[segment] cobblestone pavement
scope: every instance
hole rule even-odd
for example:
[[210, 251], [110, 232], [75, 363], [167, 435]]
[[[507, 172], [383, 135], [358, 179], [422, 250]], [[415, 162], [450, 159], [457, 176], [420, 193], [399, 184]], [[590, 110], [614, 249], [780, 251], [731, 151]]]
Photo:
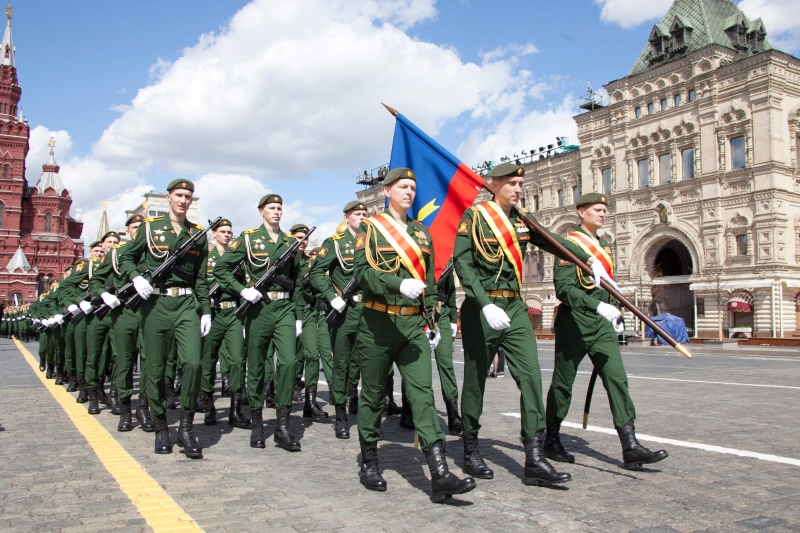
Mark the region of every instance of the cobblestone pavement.
[[[312, 423], [301, 418], [302, 404], [295, 404], [291, 424], [302, 443], [303, 452], [294, 454], [269, 446], [264, 451], [249, 448], [249, 432], [227, 426], [227, 399], [216, 399], [220, 424], [208, 428], [199, 422], [195, 429], [204, 447], [204, 460], [192, 461], [179, 453], [159, 457], [152, 453], [153, 435], [139, 431], [116, 433], [117, 418], [105, 410], [95, 418], [205, 531], [331, 531], [514, 531], [518, 530], [623, 532], [727, 531], [800, 531], [800, 358], [787, 350], [749, 350], [714, 353], [699, 347], [690, 361], [666, 348], [637, 348], [624, 350], [632, 395], [637, 408], [637, 432], [645, 435], [766, 455], [763, 459], [672, 444], [642, 443], [669, 450], [670, 458], [644, 471], [624, 471], [617, 435], [578, 429], [590, 366], [584, 362], [576, 384], [575, 400], [563, 433], [564, 444], [576, 455], [576, 465], [558, 465], [573, 475], [573, 481], [558, 488], [526, 487], [520, 482], [525, 457], [519, 436], [519, 397], [511, 376], [488, 380], [482, 434], [484, 455], [496, 474], [494, 480], [479, 480], [477, 489], [444, 505], [430, 504], [428, 475], [423, 454], [413, 448], [413, 433], [399, 428], [396, 416], [385, 420], [380, 451], [381, 465], [390, 490], [382, 494], [363, 490], [357, 479], [358, 440], [335, 440], [331, 420]], [[151, 531], [148, 525], [11, 341], [0, 339], [0, 420], [6, 430], [0, 433], [0, 531]], [[590, 424], [614, 431], [607, 403], [599, 386], [595, 393]], [[545, 391], [551, 379], [553, 343], [541, 342], [540, 353]], [[447, 437], [450, 466], [459, 474], [463, 447], [459, 438]], [[447, 422], [437, 381], [434, 385], [443, 426]], [[455, 355], [457, 375], [461, 376], [463, 358], [459, 342]], [[174, 443], [178, 411], [169, 411]], [[274, 413], [269, 413], [267, 431], [274, 428]], [[321, 380], [321, 400], [328, 399]], [[35, 343], [25, 347], [35, 355]], [[332, 415], [333, 407], [322, 405]]]

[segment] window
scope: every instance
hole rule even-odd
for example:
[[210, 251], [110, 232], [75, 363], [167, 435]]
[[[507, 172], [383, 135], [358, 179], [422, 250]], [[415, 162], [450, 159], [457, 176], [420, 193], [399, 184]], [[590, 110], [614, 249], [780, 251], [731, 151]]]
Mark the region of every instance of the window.
[[680, 105], [681, 103], [682, 98], [680, 94], [678, 94], [674, 96], [674, 104], [676, 107]]
[[736, 255], [747, 255], [748, 251], [748, 245], [747, 234], [741, 235], [736, 235]]
[[668, 104], [668, 100], [666, 98], [662, 98], [660, 103], [661, 107], [661, 110], [664, 111], [667, 109]]
[[577, 204], [579, 200], [580, 196], [580, 189], [577, 185], [572, 188], [573, 198], [573, 204]]
[[46, 213], [45, 218], [45, 227], [44, 231], [48, 233], [52, 232], [52, 214], [50, 213]]
[[697, 315], [700, 316], [705, 316], [705, 305], [704, 298], [697, 298], [696, 301], [696, 305]]
[[690, 102], [694, 102], [696, 97], [696, 91], [694, 90], [690, 90], [688, 93], [688, 101]]
[[744, 135], [730, 139], [731, 151], [731, 165], [733, 169], [745, 167], [745, 140]]
[[563, 189], [559, 189], [557, 192], [558, 196], [558, 206], [563, 208], [564, 204], [564, 193]]
[[612, 177], [611, 168], [602, 169], [603, 190], [605, 194], [610, 195], [612, 191]]
[[639, 185], [641, 187], [649, 187], [649, 159], [643, 159], [638, 161]]
[[648, 114], [653, 114], [654, 112], [654, 104], [652, 103], [647, 104]]
[[4, 165], [3, 168], [3, 178], [7, 178], [9, 177], [10, 167], [9, 165]]
[[4, 217], [4, 206], [1, 202], [0, 205], [0, 229], [4, 228], [3, 227]]
[[635, 110], [635, 118], [637, 118], [637, 119], [641, 117], [641, 113], [642, 111], [641, 107], [636, 107]]
[[533, 211], [536, 212], [539, 210], [539, 199], [538, 195], [534, 195], [533, 200]]
[[694, 178], [694, 152], [693, 148], [689, 148], [682, 151], [682, 179], [690, 179]]
[[659, 175], [660, 183], [664, 184], [670, 182], [672, 177], [671, 172], [671, 154], [662, 154], [659, 158]]

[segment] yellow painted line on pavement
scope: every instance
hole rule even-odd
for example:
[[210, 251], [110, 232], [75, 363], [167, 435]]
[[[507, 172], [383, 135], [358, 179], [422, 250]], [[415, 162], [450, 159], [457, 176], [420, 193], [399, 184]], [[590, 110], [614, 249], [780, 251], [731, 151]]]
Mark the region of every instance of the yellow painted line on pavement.
[[53, 380], [47, 380], [44, 373], [38, 371], [38, 362], [18, 340], [14, 339], [16, 345], [40, 380], [66, 412], [78, 430], [86, 439], [108, 472], [115, 478], [121, 489], [136, 507], [139, 514], [156, 533], [165, 532], [202, 532], [203, 530], [164, 490], [144, 469], [81, 404], [77, 404], [74, 398], [61, 386], [55, 385]]

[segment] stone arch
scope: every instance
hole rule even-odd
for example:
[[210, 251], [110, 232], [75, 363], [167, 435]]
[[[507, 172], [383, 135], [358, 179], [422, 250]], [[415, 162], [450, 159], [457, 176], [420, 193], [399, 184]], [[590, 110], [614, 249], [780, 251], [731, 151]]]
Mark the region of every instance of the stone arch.
[[643, 88], [644, 93], [647, 94], [651, 93], [653, 90], [652, 84], [651, 86], [650, 84], [645, 84], [645, 85]]
[[713, 67], [713, 65], [709, 59], [702, 59], [697, 65], [697, 71], [700, 72], [706, 72], [710, 71]]
[[680, 82], [680, 77], [676, 74], [674, 74], [670, 76], [669, 81], [672, 85], [674, 85]]
[[656, 83], [656, 87], [659, 89], [663, 89], [665, 86], [666, 88], [667, 82], [663, 79], [659, 79]]
[[612, 98], [614, 102], [619, 102], [623, 100], [624, 98], [622, 91], [617, 91], [613, 94]]
[[569, 215], [562, 217], [556, 221], [553, 227], [556, 228], [554, 232], [562, 236], [566, 236], [580, 226], [580, 218], [576, 215]]
[[660, 225], [650, 229], [638, 239], [633, 247], [634, 252], [631, 263], [643, 266], [652, 278], [656, 256], [667, 243], [674, 241], [682, 246], [688, 254], [687, 260], [693, 273], [700, 273], [701, 258], [700, 247], [692, 236], [681, 229], [674, 226], [666, 226]]
[[640, 92], [638, 89], [634, 88], [631, 92], [631, 97], [634, 98], [640, 96]]
[[735, 122], [740, 122], [749, 119], [749, 111], [745, 108], [741, 108], [735, 105], [732, 105], [727, 112], [723, 113], [717, 123], [718, 126], [722, 126], [734, 123]]

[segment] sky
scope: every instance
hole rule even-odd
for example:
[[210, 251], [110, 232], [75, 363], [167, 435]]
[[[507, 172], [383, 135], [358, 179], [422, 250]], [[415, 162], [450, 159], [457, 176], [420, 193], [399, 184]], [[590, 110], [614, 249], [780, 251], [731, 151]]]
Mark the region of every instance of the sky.
[[[161, 191], [175, 177], [195, 180], [201, 218], [230, 217], [237, 232], [260, 224], [256, 201], [269, 191], [284, 197], [284, 230], [298, 222], [317, 226], [322, 239], [341, 221], [341, 207], [357, 196], [356, 174], [389, 162], [394, 121], [380, 103], [392, 105], [469, 165], [555, 142], [556, 135], [576, 138], [577, 103], [590, 84], [595, 90], [626, 75], [646, 44], [650, 30], [672, 4], [671, 0], [331, 0], [183, 0], [135, 2], [28, 0], [15, 3], [12, 27], [22, 99], [20, 105], [31, 127], [31, 148], [26, 160], [29, 184], [37, 181], [48, 154], [47, 139], [54, 137], [61, 176], [84, 220], [84, 239], [95, 237], [105, 199], [112, 228], [122, 226], [125, 210], [140, 204], [144, 191]], [[749, 18], [763, 17], [771, 44], [786, 52], [800, 56], [800, 0], [741, 0], [738, 4]]]

